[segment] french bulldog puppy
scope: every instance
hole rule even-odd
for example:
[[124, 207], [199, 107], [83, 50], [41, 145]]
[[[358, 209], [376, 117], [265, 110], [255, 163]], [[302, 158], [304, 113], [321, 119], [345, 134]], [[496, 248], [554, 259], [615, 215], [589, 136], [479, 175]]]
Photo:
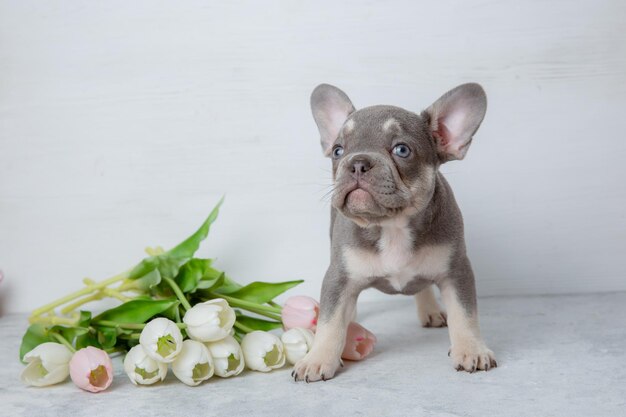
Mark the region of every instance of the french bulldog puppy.
[[[309, 382], [331, 379], [342, 364], [340, 357], [345, 343], [347, 325], [354, 319], [357, 297], [362, 290], [373, 287], [390, 294], [415, 295], [420, 323], [425, 327], [448, 327], [451, 344], [449, 354], [456, 369], [465, 371], [488, 370], [497, 366], [494, 356], [481, 337], [478, 322], [474, 276], [466, 251], [462, 217], [450, 187], [438, 168], [445, 162], [463, 159], [486, 111], [486, 96], [480, 84], [470, 83], [451, 89], [419, 115], [395, 106], [379, 105], [356, 110], [346, 94], [334, 86], [323, 84], [316, 87], [311, 96], [312, 113], [319, 129], [323, 153], [332, 159], [334, 185], [331, 214], [331, 261], [322, 284], [320, 314], [313, 346], [308, 354], [294, 366], [292, 377]], [[439, 287], [447, 312], [443, 311], [435, 297], [433, 285]]]

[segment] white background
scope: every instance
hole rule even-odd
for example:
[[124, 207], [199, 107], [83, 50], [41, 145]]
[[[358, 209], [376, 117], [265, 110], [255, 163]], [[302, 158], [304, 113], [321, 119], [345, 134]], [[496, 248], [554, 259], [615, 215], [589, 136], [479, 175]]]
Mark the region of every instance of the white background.
[[[469, 252], [475, 268], [480, 295], [543, 294], [626, 290], [626, 190], [625, 186], [626, 131], [626, 1], [556, 1], [302, 2], [4, 1], [0, 3], [0, 266], [6, 276], [0, 287], [0, 302], [3, 311], [26, 311], [80, 286], [83, 276], [101, 280], [125, 269], [141, 258], [146, 245], [170, 247], [195, 230], [222, 194], [227, 194], [222, 213], [200, 255], [218, 258], [217, 265], [239, 281], [307, 279], [299, 291], [316, 297], [328, 260], [330, 164], [322, 156], [308, 104], [310, 91], [321, 82], [333, 83], [347, 92], [357, 107], [390, 103], [420, 112], [450, 87], [473, 80], [484, 85], [490, 101], [487, 116], [465, 160], [443, 166], [465, 216]], [[368, 291], [362, 298], [389, 297]]]

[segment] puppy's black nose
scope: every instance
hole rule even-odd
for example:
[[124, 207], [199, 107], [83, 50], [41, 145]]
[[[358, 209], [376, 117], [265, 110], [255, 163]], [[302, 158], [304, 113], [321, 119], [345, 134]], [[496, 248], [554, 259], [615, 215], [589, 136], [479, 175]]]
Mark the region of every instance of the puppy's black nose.
[[371, 168], [371, 164], [369, 160], [362, 158], [358, 158], [353, 161], [352, 164], [351, 172], [354, 174], [361, 174], [366, 172], [370, 170]]

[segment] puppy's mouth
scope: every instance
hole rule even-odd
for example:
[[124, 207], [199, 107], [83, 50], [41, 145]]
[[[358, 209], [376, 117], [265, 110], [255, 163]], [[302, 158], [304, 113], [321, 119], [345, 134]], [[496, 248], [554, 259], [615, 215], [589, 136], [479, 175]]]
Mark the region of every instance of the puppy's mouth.
[[357, 185], [353, 190], [348, 192], [346, 195], [344, 206], [350, 207], [351, 211], [356, 212], [366, 212], [368, 207], [370, 207], [376, 203], [372, 194], [361, 186]]
[[376, 193], [370, 184], [362, 180], [355, 180], [345, 185], [335, 192], [333, 199], [333, 205], [349, 217], [357, 217], [371, 219], [380, 217], [385, 215], [387, 210], [380, 203], [376, 197]]

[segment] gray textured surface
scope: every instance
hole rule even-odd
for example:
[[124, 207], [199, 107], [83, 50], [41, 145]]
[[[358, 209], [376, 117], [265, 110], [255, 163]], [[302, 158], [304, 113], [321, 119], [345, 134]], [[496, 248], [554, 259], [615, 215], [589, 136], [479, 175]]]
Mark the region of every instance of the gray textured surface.
[[0, 318], [2, 366], [0, 370], [0, 416], [7, 416], [152, 416], [210, 416], [214, 415], [251, 416], [351, 416], [625, 416], [626, 410], [626, 293], [601, 295], [518, 298], [487, 298], [479, 301], [483, 332], [488, 343], [496, 353], [500, 367], [487, 373], [468, 374], [453, 371], [447, 357], [448, 342], [446, 329], [423, 329], [419, 327], [412, 301], [404, 297], [391, 297], [388, 302], [366, 303], [359, 306], [359, 321], [376, 334], [379, 342], [372, 356], [361, 363], [352, 363], [332, 381], [307, 385], [290, 381], [288, 368], [269, 374], [246, 372], [237, 378], [225, 380], [215, 378], [196, 388], [185, 387], [170, 374], [164, 384], [138, 388], [131, 385], [121, 369], [121, 358], [115, 359], [116, 375], [112, 387], [102, 394], [83, 393], [70, 382], [47, 388], [29, 388], [21, 385], [18, 376], [22, 366], [16, 358], [21, 335], [26, 326], [24, 316], [8, 316]]

